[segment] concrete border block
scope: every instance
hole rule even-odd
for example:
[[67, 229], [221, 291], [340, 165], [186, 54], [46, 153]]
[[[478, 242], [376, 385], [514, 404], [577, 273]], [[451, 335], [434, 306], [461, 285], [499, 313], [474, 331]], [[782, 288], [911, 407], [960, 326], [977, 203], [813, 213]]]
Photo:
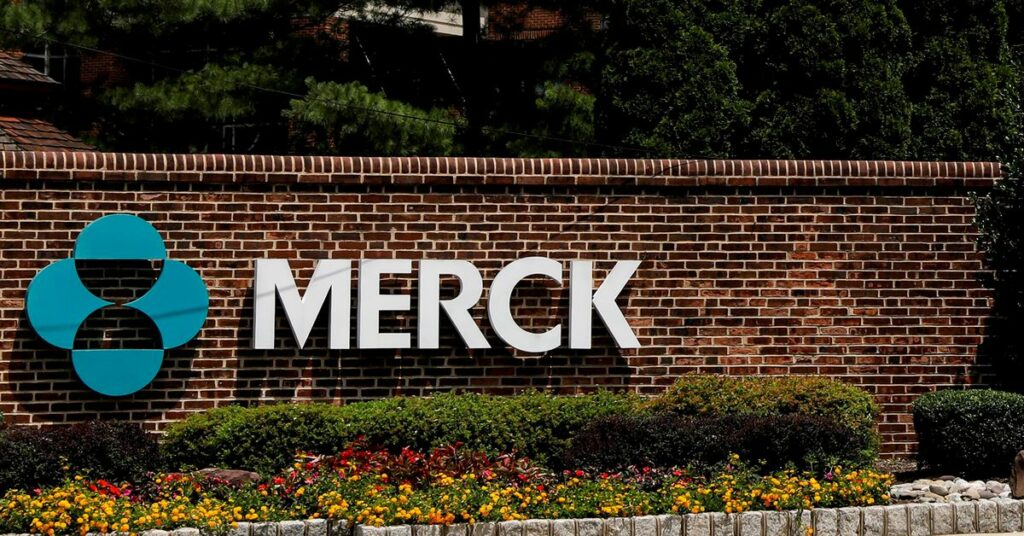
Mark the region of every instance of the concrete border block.
[[[480, 523], [477, 523], [470, 526], [471, 536], [496, 536], [497, 529], [495, 523], [491, 522], [484, 522]], [[392, 536], [391, 534], [386, 536]]]
[[788, 525], [788, 516], [783, 512], [772, 511], [763, 513], [765, 531], [764, 536], [790, 536]]
[[715, 513], [711, 513], [711, 532], [712, 536], [735, 536], [735, 527], [734, 518], [732, 514], [717, 512]]
[[859, 536], [861, 528], [861, 509], [854, 507], [838, 508], [839, 525], [838, 523], [838, 532], [840, 536]]
[[954, 528], [957, 534], [971, 534], [977, 532], [977, 518], [976, 520], [977, 512], [976, 505], [972, 502], [959, 502], [954, 504]]
[[551, 526], [551, 536], [576, 536], [576, 524], [575, 520], [569, 519], [560, 519], [558, 520], [553, 520]]
[[932, 532], [933, 536], [943, 536], [955, 533], [955, 511], [951, 503], [934, 504], [931, 510]]
[[356, 525], [353, 536], [386, 536], [388, 530], [384, 527], [379, 527], [363, 525]]
[[619, 517], [604, 519], [604, 536], [632, 536], [632, 520], [629, 518]]
[[909, 536], [932, 536], [931, 516], [932, 506], [928, 504], [911, 504], [907, 506], [909, 527]]
[[994, 533], [999, 531], [999, 517], [998, 504], [990, 500], [981, 500], [977, 502], [977, 528], [980, 533]]
[[[497, 524], [497, 532], [498, 536], [523, 536], [524, 529], [522, 521], [502, 521]], [[435, 536], [441, 536], [439, 534]], [[436, 535], [429, 535], [434, 536]]]
[[577, 536], [603, 536], [604, 530], [604, 523], [602, 519], [592, 518], [586, 518], [582, 519], [578, 519], [576, 524], [577, 532]]
[[839, 516], [838, 510], [834, 509], [821, 509], [812, 511], [812, 524], [815, 536], [838, 536]]
[[687, 516], [684, 531], [684, 536], [711, 536], [712, 519], [711, 514], [704, 513], [700, 514], [692, 514]]
[[445, 536], [470, 536], [471, 532], [470, 526], [464, 523], [460, 523], [458, 524], [453, 524], [446, 527], [443, 532]]
[[442, 536], [443, 532], [443, 527], [440, 525], [413, 525], [413, 536]]
[[909, 536], [909, 515], [906, 505], [892, 505], [885, 507], [886, 516], [885, 527], [886, 536]]
[[738, 515], [738, 536], [764, 536], [764, 516], [762, 512], [745, 512]]
[[885, 536], [885, 506], [870, 506], [862, 509], [862, 536]]
[[278, 534], [281, 536], [305, 536], [306, 524], [302, 521], [292, 520], [294, 521], [284, 521], [278, 523]]
[[[657, 536], [686, 536], [686, 521], [689, 516], [669, 515], [660, 515], [646, 518], [653, 519]], [[634, 523], [636, 530], [636, 535], [640, 536], [640, 523]]]
[[1010, 499], [1004, 499], [997, 502], [998, 512], [998, 525], [997, 530], [1000, 532], [1020, 532], [1024, 527], [1022, 524], [1022, 506], [1021, 502]]
[[413, 531], [411, 525], [399, 525], [397, 526], [392, 526], [386, 527], [386, 536], [413, 536]]
[[525, 536], [550, 536], [551, 532], [551, 520], [527, 520], [523, 522]]
[[791, 536], [805, 536], [807, 533], [807, 529], [812, 528], [812, 518], [810, 510], [799, 510], [795, 511], [787, 511], [786, 515], [788, 519], [788, 531]]

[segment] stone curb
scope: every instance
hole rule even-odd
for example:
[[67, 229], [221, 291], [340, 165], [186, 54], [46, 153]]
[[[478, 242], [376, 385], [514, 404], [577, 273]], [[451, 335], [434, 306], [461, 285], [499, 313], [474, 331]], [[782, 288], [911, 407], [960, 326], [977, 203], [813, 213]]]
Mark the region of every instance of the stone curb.
[[515, 521], [444, 527], [418, 526], [377, 527], [355, 526], [353, 536], [805, 536], [807, 527], [814, 527], [813, 536], [941, 536], [959, 534], [1010, 533], [1024, 531], [1024, 501], [1009, 499], [994, 499], [959, 503], [913, 504], [812, 510], [808, 511], [755, 511], [736, 514], [714, 513], [649, 516], [626, 518]]
[[[226, 536], [805, 536], [807, 527], [813, 527], [813, 536], [948, 536], [966, 534], [1016, 533], [1024, 530], [1024, 500], [1005, 498], [954, 503], [909, 504], [796, 511], [753, 511], [736, 514], [712, 513], [631, 517], [491, 522], [445, 526], [429, 525], [408, 525], [381, 527], [358, 525], [353, 528], [343, 521], [310, 520], [269, 523], [241, 523]], [[200, 536], [201, 532], [193, 527], [168, 531], [143, 531], [140, 536]]]

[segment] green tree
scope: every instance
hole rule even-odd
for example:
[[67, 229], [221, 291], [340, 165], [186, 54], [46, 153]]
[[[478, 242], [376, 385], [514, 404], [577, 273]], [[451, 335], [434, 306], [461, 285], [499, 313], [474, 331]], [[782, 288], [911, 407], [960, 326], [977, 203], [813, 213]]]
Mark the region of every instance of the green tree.
[[124, 80], [100, 80], [82, 91], [95, 98], [73, 103], [69, 110], [83, 129], [93, 130], [100, 147], [122, 150], [221, 151], [224, 126], [245, 127], [251, 142], [261, 138], [265, 147], [275, 147], [268, 134], [285, 132], [281, 111], [287, 104], [286, 93], [301, 90], [304, 76], [340, 77], [337, 60], [343, 52], [338, 40], [326, 38], [338, 29], [329, 15], [344, 7], [356, 9], [361, 3], [332, 0], [98, 0], [90, 3], [61, 0], [28, 0], [0, 5], [0, 17], [9, 31], [4, 34], [2, 45], [28, 49], [50, 48], [115, 61], [115, 74]]
[[529, 157], [586, 156], [591, 149], [582, 143], [563, 142], [558, 140], [571, 140], [587, 143], [594, 142], [594, 109], [595, 97], [565, 83], [548, 81], [543, 84], [542, 94], [536, 99], [530, 136], [512, 136], [507, 146], [511, 154]]
[[[552, 48], [533, 47], [510, 68], [508, 47], [471, 38], [443, 38], [401, 16], [410, 11], [466, 8], [473, 22], [480, 5], [494, 3], [488, 0], [279, 0], [26, 0], [0, 3], [0, 46], [32, 50], [49, 49], [111, 60], [117, 64], [113, 79], [99, 80], [79, 92], [87, 97], [66, 101], [62, 123], [87, 133], [100, 148], [124, 151], [328, 151], [336, 153], [409, 154], [420, 150], [440, 155], [467, 149], [465, 142], [472, 139], [475, 150], [506, 154], [511, 146], [507, 136], [479, 135], [490, 125], [509, 125], [513, 131], [536, 131], [531, 142], [515, 151], [554, 154], [585, 152], [586, 145], [564, 143], [546, 148], [537, 136], [546, 131], [587, 135], [578, 120], [587, 110], [563, 110], [564, 98], [543, 109], [535, 107], [534, 80], [551, 78], [536, 67], [557, 56]], [[583, 20], [586, 7], [569, 9], [571, 18]], [[322, 106], [326, 97], [343, 99], [330, 108]], [[439, 128], [438, 117], [459, 127]], [[407, 112], [410, 117], [399, 121], [395, 110]], [[538, 0], [538, 4], [557, 5], [551, 0]]]
[[692, 156], [820, 157], [892, 157], [905, 151], [910, 139], [910, 106], [902, 90], [901, 79], [907, 67], [904, 60], [910, 43], [910, 31], [894, 1], [844, 0], [817, 2], [808, 0], [719, 2], [708, 0], [617, 0], [610, 14], [607, 57], [602, 92], [607, 121], [600, 126], [608, 139], [637, 142], [672, 154]]
[[[296, 133], [293, 137], [296, 151], [302, 153], [311, 151], [316, 154], [403, 155], [448, 155], [456, 151], [454, 119], [445, 111], [436, 109], [425, 111], [371, 92], [359, 82], [344, 84], [329, 82], [318, 82], [308, 78], [309, 91], [303, 99], [292, 100], [284, 115], [291, 119]], [[366, 113], [372, 109], [377, 113]]]
[[989, 160], [1007, 156], [1009, 131], [1022, 120], [1020, 114], [1013, 102], [1021, 72], [1011, 53], [1008, 6], [1016, 2], [981, 0], [929, 0], [925, 2], [907, 0], [901, 4], [914, 30], [913, 65], [907, 77], [907, 92], [913, 104], [913, 141], [909, 156], [921, 159], [970, 160]]
[[729, 56], [729, 52], [693, 16], [693, 11], [672, 0], [624, 0], [612, 6], [608, 36], [610, 43], [602, 76], [598, 112], [604, 136], [608, 141], [652, 148], [666, 155], [681, 156], [728, 156], [736, 151], [734, 133], [741, 131], [749, 122], [750, 103], [741, 98], [735, 63]]

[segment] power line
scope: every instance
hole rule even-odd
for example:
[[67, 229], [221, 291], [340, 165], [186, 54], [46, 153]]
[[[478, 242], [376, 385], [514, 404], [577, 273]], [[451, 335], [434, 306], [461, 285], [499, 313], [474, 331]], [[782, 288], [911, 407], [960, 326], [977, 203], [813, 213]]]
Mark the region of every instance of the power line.
[[[271, 88], [243, 82], [239, 86], [258, 91], [299, 99], [311, 99], [326, 105], [405, 119], [448, 126], [458, 129], [465, 129], [469, 126], [460, 122], [412, 115], [378, 108], [362, 106], [319, 97], [314, 97], [276, 88]], [[651, 149], [593, 142], [486, 126], [480, 130], [488, 133], [521, 137], [526, 138], [613, 150], [617, 152], [626, 151], [657, 155], [657, 151]], [[152, 61], [90, 46], [61, 40], [42, 34], [30, 35], [23, 31], [18, 33], [50, 43], [99, 54], [182, 74], [186, 74], [194, 71], [159, 63]]]

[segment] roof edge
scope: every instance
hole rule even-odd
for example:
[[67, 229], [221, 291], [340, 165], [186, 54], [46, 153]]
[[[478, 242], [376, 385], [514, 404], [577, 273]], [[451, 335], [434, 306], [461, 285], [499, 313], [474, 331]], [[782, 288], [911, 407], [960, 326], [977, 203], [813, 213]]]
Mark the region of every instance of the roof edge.
[[133, 180], [175, 180], [201, 182], [361, 182], [372, 183], [391, 182], [396, 184], [473, 182], [488, 184], [669, 185], [776, 186], [825, 186], [834, 185], [921, 186], [964, 185], [987, 188], [1002, 176], [999, 162], [958, 162], [867, 160], [695, 160], [553, 158], [447, 157], [348, 157], [208, 154], [162, 154], [75, 152], [0, 152], [0, 175], [9, 179], [43, 178]]

